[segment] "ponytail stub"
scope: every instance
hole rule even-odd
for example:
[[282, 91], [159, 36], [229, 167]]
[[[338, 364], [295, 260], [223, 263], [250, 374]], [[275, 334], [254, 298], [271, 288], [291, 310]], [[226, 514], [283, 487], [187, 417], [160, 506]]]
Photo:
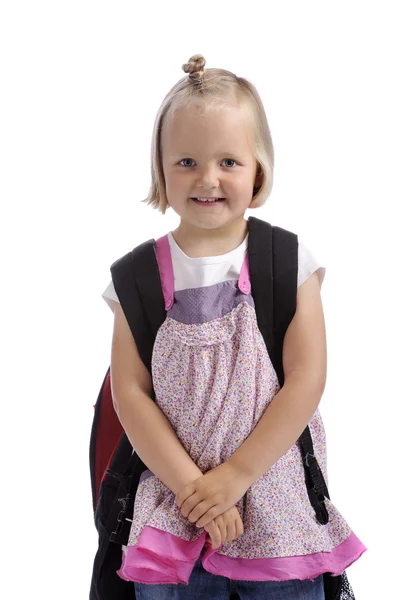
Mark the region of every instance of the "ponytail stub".
[[182, 68], [185, 73], [188, 73], [190, 80], [196, 83], [201, 83], [204, 81], [205, 67], [206, 62], [204, 57], [200, 54], [196, 54], [191, 57], [187, 63], [183, 64]]

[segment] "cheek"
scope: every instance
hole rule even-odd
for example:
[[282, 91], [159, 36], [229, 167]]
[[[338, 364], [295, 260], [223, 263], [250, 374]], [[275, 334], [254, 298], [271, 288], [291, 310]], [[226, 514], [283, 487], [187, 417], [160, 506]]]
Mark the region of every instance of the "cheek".
[[233, 186], [242, 191], [247, 190], [251, 190], [252, 192], [253, 186], [253, 178], [246, 173], [241, 173], [243, 174], [238, 175], [233, 179], [232, 177], [230, 181]]
[[166, 176], [166, 180], [167, 188], [175, 190], [181, 189], [188, 186], [188, 178], [184, 175], [186, 174], [176, 173], [172, 173], [174, 172], [170, 173]]

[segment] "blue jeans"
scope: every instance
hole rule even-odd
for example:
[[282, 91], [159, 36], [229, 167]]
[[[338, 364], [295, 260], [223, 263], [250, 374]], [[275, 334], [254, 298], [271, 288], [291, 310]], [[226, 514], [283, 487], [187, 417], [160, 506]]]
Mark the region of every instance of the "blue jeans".
[[203, 568], [201, 562], [202, 552], [194, 567], [188, 584], [152, 584], [134, 583], [136, 600], [229, 600], [232, 593], [238, 594], [240, 600], [325, 600], [324, 590], [323, 575], [319, 575], [316, 579], [277, 581], [244, 581], [232, 580], [222, 576], [211, 574]]

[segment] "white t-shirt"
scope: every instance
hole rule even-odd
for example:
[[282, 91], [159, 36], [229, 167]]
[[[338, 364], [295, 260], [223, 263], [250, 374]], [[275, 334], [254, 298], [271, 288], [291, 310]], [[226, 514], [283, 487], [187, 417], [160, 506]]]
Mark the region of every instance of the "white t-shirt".
[[[225, 281], [238, 280], [248, 245], [248, 234], [240, 246], [229, 252], [220, 256], [192, 258], [187, 256], [177, 244], [171, 231], [168, 235], [170, 247], [175, 281], [174, 282], [175, 291], [208, 286]], [[325, 268], [317, 260], [306, 246], [298, 238], [298, 287], [317, 270], [321, 287], [325, 274]], [[112, 280], [101, 295], [113, 312], [113, 302], [119, 302]]]

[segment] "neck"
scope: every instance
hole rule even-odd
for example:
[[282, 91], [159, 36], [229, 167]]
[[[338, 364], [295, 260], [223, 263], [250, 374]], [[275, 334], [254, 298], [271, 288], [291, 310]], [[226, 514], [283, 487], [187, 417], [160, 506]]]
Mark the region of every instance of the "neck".
[[173, 236], [176, 242], [184, 253], [191, 258], [195, 258], [207, 256], [216, 256], [225, 254], [237, 248], [244, 240], [248, 231], [248, 223], [246, 219], [242, 219], [234, 222], [224, 228], [207, 230], [188, 225], [181, 221], [179, 226], [173, 232]]

